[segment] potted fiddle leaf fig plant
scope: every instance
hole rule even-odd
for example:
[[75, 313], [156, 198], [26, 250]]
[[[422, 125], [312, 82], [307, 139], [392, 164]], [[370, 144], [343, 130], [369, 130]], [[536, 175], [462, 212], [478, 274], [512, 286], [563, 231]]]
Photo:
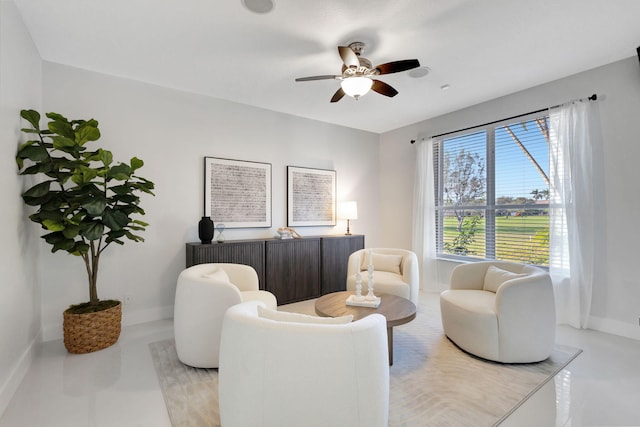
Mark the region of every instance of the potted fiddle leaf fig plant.
[[121, 326], [121, 302], [114, 300], [99, 300], [97, 286], [100, 258], [104, 250], [113, 244], [123, 245], [126, 239], [139, 243], [145, 240], [137, 234], [149, 225], [136, 217], [146, 213], [140, 206], [140, 195], [144, 193], [153, 195], [154, 183], [136, 174], [144, 162], [134, 156], [128, 163], [114, 163], [112, 153], [102, 148], [89, 149], [89, 144], [101, 138], [97, 120], [70, 120], [57, 113], [47, 113], [48, 123], [46, 129], [40, 129], [40, 114], [33, 110], [21, 110], [21, 116], [31, 126], [22, 130], [30, 139], [19, 146], [16, 157], [20, 175], [36, 175], [38, 183], [27, 189], [22, 195], [24, 203], [37, 209], [29, 218], [45, 230], [42, 238], [52, 246], [51, 252], [63, 251], [83, 259], [88, 281], [89, 301], [69, 307], [63, 314], [64, 344], [70, 353], [87, 353], [109, 347], [118, 340]]

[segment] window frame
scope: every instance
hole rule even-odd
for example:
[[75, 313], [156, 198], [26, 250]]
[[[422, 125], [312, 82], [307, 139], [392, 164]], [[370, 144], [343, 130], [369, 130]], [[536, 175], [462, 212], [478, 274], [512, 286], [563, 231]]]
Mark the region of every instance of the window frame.
[[[538, 119], [543, 118], [549, 123], [550, 113], [546, 112], [539, 112], [491, 123], [491, 124], [469, 128], [439, 136], [433, 138], [433, 157], [436, 162], [434, 166], [435, 213], [436, 229], [435, 235], [436, 257], [440, 259], [467, 262], [496, 261], [496, 213], [501, 210], [529, 210], [540, 209], [527, 204], [496, 204], [496, 129], [502, 127], [516, 125]], [[455, 209], [444, 204], [444, 180], [442, 176], [442, 165], [444, 161], [445, 150], [442, 148], [444, 141], [468, 135], [479, 133], [484, 131], [486, 135], [485, 159], [486, 189], [485, 205], [462, 205], [463, 210], [484, 211], [484, 219], [485, 223], [484, 232], [485, 236], [484, 241], [485, 252], [484, 257], [447, 253], [444, 250], [444, 212]], [[549, 269], [547, 265], [531, 264], [542, 268]], [[509, 260], [513, 262], [527, 262], [524, 260]]]

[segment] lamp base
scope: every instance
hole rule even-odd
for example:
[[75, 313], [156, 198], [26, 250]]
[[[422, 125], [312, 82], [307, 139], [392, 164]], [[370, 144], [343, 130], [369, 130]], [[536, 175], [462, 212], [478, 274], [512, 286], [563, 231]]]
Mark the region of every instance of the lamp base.
[[347, 219], [347, 227], [345, 235], [352, 235], [350, 231], [350, 226], [349, 221], [351, 220]]

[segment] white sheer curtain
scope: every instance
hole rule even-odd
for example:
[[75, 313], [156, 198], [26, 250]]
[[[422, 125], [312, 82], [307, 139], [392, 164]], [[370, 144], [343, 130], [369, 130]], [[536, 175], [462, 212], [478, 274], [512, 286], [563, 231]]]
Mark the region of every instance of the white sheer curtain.
[[555, 291], [558, 323], [564, 323], [579, 328], [586, 328], [590, 313], [594, 271], [594, 240], [595, 230], [593, 146], [595, 135], [589, 129], [595, 124], [591, 122], [592, 108], [590, 101], [576, 101], [550, 110], [550, 271]]
[[427, 290], [438, 291], [438, 277], [436, 253], [435, 219], [434, 176], [433, 147], [433, 139], [417, 141], [416, 165], [414, 183], [413, 218], [413, 234], [412, 248], [418, 257], [420, 268], [421, 288]]

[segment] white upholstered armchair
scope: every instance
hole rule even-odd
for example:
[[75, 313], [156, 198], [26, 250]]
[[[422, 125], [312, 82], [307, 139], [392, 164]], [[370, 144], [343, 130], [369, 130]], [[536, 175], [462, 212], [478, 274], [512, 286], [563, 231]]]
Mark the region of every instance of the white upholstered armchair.
[[382, 315], [374, 314], [353, 322], [351, 315], [344, 318], [326, 318], [268, 310], [258, 302], [248, 302], [231, 307], [225, 315], [220, 352], [219, 383], [219, 399], [221, 424], [226, 427], [247, 426], [280, 427], [315, 426], [386, 427], [388, 423], [389, 395], [389, 375], [386, 321]]
[[554, 347], [556, 323], [554, 293], [549, 275], [545, 270], [529, 265], [498, 261], [485, 261], [458, 265], [453, 269], [450, 281], [450, 289], [441, 293], [440, 302], [443, 328], [445, 333], [454, 343], [467, 352], [483, 358], [504, 363], [526, 363], [542, 361], [548, 358]]
[[362, 282], [362, 292], [367, 293], [369, 256], [369, 250], [372, 254], [374, 270], [374, 292], [392, 294], [411, 300], [414, 304], [418, 303], [419, 282], [418, 263], [416, 254], [408, 250], [393, 248], [373, 248], [359, 250], [351, 254], [348, 261], [347, 284], [347, 290], [355, 292], [356, 284], [356, 274], [360, 271]]
[[275, 309], [277, 304], [275, 296], [269, 292], [259, 290], [259, 280], [256, 272], [251, 266], [225, 263], [209, 263], [192, 266], [182, 271], [178, 278], [174, 306], [174, 331], [177, 354], [181, 362], [194, 367], [203, 368], [218, 368], [220, 338], [224, 314], [229, 307], [244, 301], [257, 300], [264, 302], [267, 306]]

